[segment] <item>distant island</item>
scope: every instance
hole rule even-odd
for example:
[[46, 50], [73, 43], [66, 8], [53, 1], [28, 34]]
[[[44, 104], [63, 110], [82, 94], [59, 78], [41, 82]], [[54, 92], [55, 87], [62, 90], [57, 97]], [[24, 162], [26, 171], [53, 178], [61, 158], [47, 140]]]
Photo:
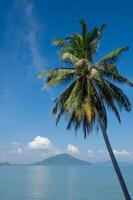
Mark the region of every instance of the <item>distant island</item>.
[[[105, 167], [109, 166], [113, 166], [112, 165], [111, 161], [109, 161], [93, 163], [83, 160], [76, 158], [70, 155], [71, 154], [63, 153], [65, 154], [61, 154], [53, 156], [38, 162], [36, 162], [29, 164], [18, 164], [7, 162], [0, 162], [0, 167], [3, 166], [90, 166], [92, 164], [96, 166], [102, 166], [100, 167], [105, 166]], [[119, 162], [120, 166], [133, 166], [133, 163], [123, 162]]]
[[0, 166], [10, 166], [12, 164], [8, 162], [2, 162], [1, 164], [0, 162]]
[[38, 162], [31, 164], [35, 166], [39, 165], [43, 165], [52, 166], [56, 165], [65, 166], [71, 165], [72, 167], [72, 165], [75, 166], [81, 166], [86, 165], [86, 166], [91, 164], [90, 162], [78, 159], [68, 154], [61, 154], [59, 155], [58, 155], [51, 157], [39, 162]]
[[0, 166], [57, 166], [55, 165], [62, 166], [85, 166], [85, 165], [87, 166], [91, 164], [90, 162], [83, 160], [81, 160], [72, 156], [68, 154], [64, 153], [64, 154], [57, 155], [52, 157], [50, 157], [41, 161], [29, 164], [16, 164], [8, 162], [6, 162], [0, 163]]

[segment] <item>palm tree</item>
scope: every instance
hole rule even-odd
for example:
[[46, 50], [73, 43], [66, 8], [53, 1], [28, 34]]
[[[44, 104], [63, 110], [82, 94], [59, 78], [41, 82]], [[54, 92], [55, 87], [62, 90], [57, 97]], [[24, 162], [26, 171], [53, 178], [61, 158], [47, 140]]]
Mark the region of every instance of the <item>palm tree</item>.
[[119, 73], [118, 69], [116, 64], [120, 55], [124, 52], [128, 50], [128, 47], [118, 48], [96, 62], [95, 56], [97, 52], [102, 35], [105, 28], [105, 23], [99, 28], [95, 28], [89, 32], [86, 22], [82, 19], [80, 22], [82, 29], [81, 34], [77, 33], [73, 33], [73, 34], [64, 39], [56, 38], [53, 44], [59, 48], [60, 58], [66, 63], [67, 67], [61, 67], [46, 71], [40, 74], [39, 78], [47, 77], [46, 85], [49, 87], [64, 83], [69, 82], [68, 86], [59, 96], [55, 101], [53, 109], [53, 114], [57, 115], [56, 123], [58, 123], [61, 117], [65, 115], [68, 121], [67, 128], [68, 130], [73, 126], [76, 132], [82, 125], [83, 129], [83, 133], [85, 138], [93, 131], [94, 127], [101, 129], [105, 143], [114, 167], [115, 171], [117, 175], [126, 200], [131, 200], [130, 196], [123, 177], [115, 157], [107, 135], [107, 127], [108, 123], [107, 114], [107, 109], [111, 110], [115, 115], [120, 123], [120, 115], [119, 111], [124, 109], [128, 112], [131, 111], [131, 105], [128, 98], [123, 92], [116, 84], [125, 84], [129, 86], [133, 86], [133, 83]]

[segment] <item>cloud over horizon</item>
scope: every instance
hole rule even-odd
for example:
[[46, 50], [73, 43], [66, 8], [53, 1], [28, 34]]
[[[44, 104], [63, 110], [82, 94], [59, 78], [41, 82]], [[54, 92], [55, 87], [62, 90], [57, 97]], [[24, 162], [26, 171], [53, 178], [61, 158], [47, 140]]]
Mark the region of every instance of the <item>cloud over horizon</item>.
[[28, 148], [31, 150], [45, 150], [43, 149], [47, 150], [51, 148], [52, 147], [52, 143], [51, 142], [48, 138], [39, 136], [36, 136], [32, 141], [28, 143]]
[[[56, 144], [52, 144], [54, 143], [47, 137], [37, 135], [30, 141], [25, 144], [23, 144], [19, 141], [20, 142], [12, 142], [10, 148], [6, 150], [2, 151], [0, 151], [0, 158], [1, 156], [0, 162], [3, 161], [8, 161], [14, 163], [29, 163], [42, 160], [49, 157], [59, 154], [68, 153], [74, 155], [75, 155], [80, 159], [89, 160], [87, 161], [94, 162], [98, 162], [109, 161], [110, 159], [109, 155], [106, 149], [95, 150], [91, 149], [86, 150], [80, 149], [75, 145], [73, 144], [68, 144], [65, 150], [62, 146], [62, 148], [56, 147]], [[128, 162], [133, 162], [133, 152], [131, 149], [130, 151], [125, 149], [114, 149], [113, 151], [118, 160]]]
[[19, 156], [23, 151], [22, 148], [18, 147], [16, 151], [16, 152]]
[[[103, 149], [97, 150], [93, 150], [89, 149], [88, 152], [88, 156], [89, 158], [94, 160], [95, 161], [100, 161], [109, 160], [110, 158], [109, 154], [107, 150], [101, 150]], [[133, 151], [129, 151], [124, 149], [119, 150], [121, 149], [113, 149], [113, 151], [116, 157], [120, 160], [126, 161], [127, 160], [131, 160], [129, 161], [133, 160]]]
[[68, 144], [67, 149], [68, 154], [69, 153], [76, 154], [80, 153], [79, 148], [74, 145], [70, 144]]

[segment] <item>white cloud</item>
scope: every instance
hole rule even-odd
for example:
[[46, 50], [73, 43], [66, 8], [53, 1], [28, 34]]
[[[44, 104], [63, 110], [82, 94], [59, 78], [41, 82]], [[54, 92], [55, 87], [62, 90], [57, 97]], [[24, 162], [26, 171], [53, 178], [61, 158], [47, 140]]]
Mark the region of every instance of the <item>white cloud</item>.
[[34, 141], [29, 142], [28, 147], [28, 148], [32, 150], [36, 150], [49, 149], [51, 146], [52, 148], [52, 143], [51, 142], [48, 138], [39, 136], [37, 136], [32, 140]]
[[[86, 153], [87, 157], [91, 160], [89, 161], [95, 162], [99, 162], [106, 161], [110, 160], [110, 157], [108, 151], [105, 149], [95, 150], [95, 151], [90, 149], [87, 151], [87, 155]], [[133, 162], [133, 151], [122, 149], [113, 149], [113, 151], [118, 160], [128, 162]]]
[[94, 152], [92, 150], [88, 150], [89, 155], [90, 154]]
[[94, 157], [95, 155], [95, 153], [91, 150], [89, 148], [88, 153], [89, 157]]
[[80, 152], [78, 147], [75, 146], [71, 144], [68, 144], [67, 148], [67, 152], [75, 154], [78, 154]]
[[22, 148], [18, 147], [16, 151], [16, 152], [19, 156], [22, 152], [23, 151]]
[[[133, 152], [132, 151], [128, 151], [124, 149], [122, 150], [113, 149], [113, 154], [114, 152], [115, 156], [119, 157], [122, 156], [120, 157], [124, 156], [128, 156], [133, 155]], [[99, 150], [99, 153], [103, 155], [109, 155], [108, 151], [106, 150]]]
[[132, 152], [125, 150], [118, 150], [114, 149], [113, 151], [116, 156], [127, 156], [131, 154], [132, 154]]
[[101, 154], [104, 154], [106, 152], [103, 150], [99, 150], [100, 155]]

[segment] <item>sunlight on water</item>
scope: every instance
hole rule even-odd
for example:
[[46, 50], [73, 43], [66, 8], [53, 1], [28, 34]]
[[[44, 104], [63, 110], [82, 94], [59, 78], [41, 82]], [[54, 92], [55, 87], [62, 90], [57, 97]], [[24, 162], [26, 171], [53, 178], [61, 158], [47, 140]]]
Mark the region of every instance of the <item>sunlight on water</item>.
[[[101, 200], [105, 199], [112, 200], [124, 200], [121, 190], [116, 177], [112, 168], [108, 166], [108, 167], [93, 166], [85, 167], [76, 167], [72, 166], [68, 167], [54, 166], [50, 167], [38, 166], [30, 167], [24, 166], [26, 167], [0, 167], [0, 199], [5, 200], [66, 200]], [[123, 170], [127, 184], [131, 194], [133, 195], [133, 167], [124, 167]]]

